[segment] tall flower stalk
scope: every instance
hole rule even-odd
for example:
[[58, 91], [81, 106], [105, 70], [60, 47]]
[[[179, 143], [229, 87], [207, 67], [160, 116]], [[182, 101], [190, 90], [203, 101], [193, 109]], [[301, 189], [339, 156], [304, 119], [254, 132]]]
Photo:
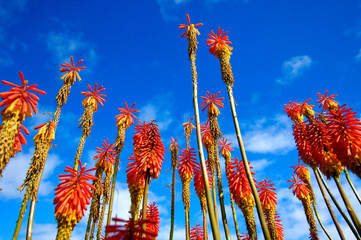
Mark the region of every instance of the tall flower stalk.
[[293, 194], [302, 202], [307, 220], [308, 223], [310, 227], [310, 239], [313, 240], [319, 240], [318, 236], [317, 229], [312, 210], [311, 206], [310, 195], [310, 191], [305, 183], [302, 182], [297, 176], [297, 179], [293, 173], [293, 179], [291, 180], [286, 181], [288, 182], [292, 182], [290, 189], [293, 188]]
[[[120, 114], [116, 116], [117, 121], [116, 122], [117, 127], [118, 129], [117, 136], [115, 142], [116, 155], [114, 167], [114, 171], [112, 180], [112, 184], [110, 194], [108, 213], [106, 226], [110, 224], [114, 194], [116, 180], [118, 169], [119, 160], [120, 154], [124, 146], [125, 137], [125, 133], [126, 129], [130, 127], [134, 123], [134, 119], [138, 119], [137, 118], [133, 113], [137, 113], [140, 111], [138, 110], [133, 108], [135, 104], [135, 103], [129, 108], [126, 102], [125, 103], [125, 108], [117, 108], [120, 112]], [[108, 237], [108, 233], [106, 233], [106, 237]]]
[[[228, 139], [224, 137], [218, 141], [219, 154], [221, 154], [225, 161], [226, 175], [228, 179], [229, 172], [230, 170], [228, 166], [231, 158], [231, 151], [233, 151], [235, 150], [231, 148], [231, 144], [233, 143], [227, 143]], [[235, 209], [234, 202], [233, 194], [230, 191], [230, 200], [231, 204], [232, 212], [235, 228], [237, 239], [240, 240], [240, 235], [239, 231], [238, 226]]]
[[0, 97], [2, 101], [0, 103], [0, 107], [4, 107], [0, 113], [2, 116], [2, 127], [0, 133], [0, 177], [2, 177], [3, 171], [9, 161], [11, 157], [15, 156], [15, 138], [23, 121], [24, 121], [26, 117], [32, 117], [34, 112], [35, 114], [38, 113], [36, 106], [39, 99], [32, 91], [36, 93], [44, 95], [46, 93], [38, 89], [36, 84], [28, 86], [28, 81], [24, 79], [23, 73], [19, 72], [20, 79], [23, 85], [17, 85], [13, 83], [3, 80], [1, 82], [12, 87], [10, 91], [0, 93]]
[[[17, 239], [26, 209], [28, 201], [30, 200], [35, 203], [37, 200], [37, 194], [42, 173], [44, 168], [47, 155], [46, 154], [51, 146], [51, 142], [55, 137], [55, 127], [54, 123], [50, 119], [48, 123], [37, 126], [35, 130], [39, 129], [38, 133], [35, 135], [34, 139], [35, 151], [33, 156], [23, 184], [18, 188], [22, 191], [26, 188], [23, 199], [13, 238], [13, 239]], [[27, 237], [31, 237], [31, 229], [32, 221], [28, 224], [27, 233]], [[33, 219], [34, 211], [34, 207], [32, 207], [29, 215]]]
[[219, 240], [220, 238], [219, 228], [217, 222], [214, 212], [213, 204], [207, 175], [207, 171], [205, 162], [204, 157], [201, 139], [200, 124], [199, 112], [197, 92], [197, 79], [198, 75], [197, 74], [195, 60], [196, 60], [197, 40], [197, 34], [200, 34], [198, 30], [194, 27], [204, 25], [200, 23], [196, 24], [191, 24], [190, 19], [188, 13], [187, 18], [189, 25], [181, 24], [179, 28], [182, 29], [188, 29], [181, 35], [187, 38], [189, 43], [188, 48], [188, 57], [191, 63], [192, 78], [193, 88], [193, 102], [195, 114], [196, 123], [197, 139], [199, 155], [206, 192], [207, 203], [210, 221], [211, 222], [212, 232], [215, 240]]
[[101, 86], [98, 89], [98, 86], [96, 83], [93, 90], [89, 84], [88, 86], [90, 92], [81, 92], [86, 98], [82, 101], [82, 105], [85, 107], [84, 111], [80, 120], [81, 121], [79, 125], [82, 129], [82, 133], [76, 153], [74, 163], [74, 169], [77, 169], [77, 164], [79, 159], [81, 159], [82, 152], [84, 147], [86, 138], [89, 137], [93, 125], [93, 116], [94, 112], [96, 112], [98, 108], [98, 103], [102, 106], [104, 106], [103, 102], [105, 102], [104, 98], [102, 98], [107, 96], [103, 94], [98, 94], [106, 89]]
[[210, 46], [209, 50], [211, 54], [215, 56], [219, 59], [220, 63], [222, 78], [226, 85], [230, 103], [235, 129], [240, 150], [245, 169], [246, 175], [250, 185], [255, 202], [259, 219], [260, 221], [263, 233], [266, 240], [271, 240], [270, 235], [268, 231], [267, 225], [263, 216], [262, 208], [257, 191], [256, 187], [251, 174], [247, 158], [242, 139], [237, 116], [234, 102], [233, 92], [233, 88], [234, 80], [233, 75], [232, 68], [230, 64], [230, 58], [231, 52], [233, 48], [227, 44], [231, 44], [231, 43], [226, 35], [227, 31], [225, 32], [219, 28], [216, 35], [213, 31], [207, 35], [211, 38], [207, 40], [207, 46]]
[[223, 108], [223, 103], [220, 101], [224, 99], [224, 97], [218, 98], [216, 97], [221, 93], [213, 94], [211, 95], [207, 90], [207, 96], [205, 97], [201, 96], [205, 101], [202, 102], [201, 107], [205, 107], [201, 110], [203, 111], [207, 108], [207, 116], [209, 119], [210, 134], [211, 132], [213, 142], [212, 145], [215, 166], [217, 178], [218, 195], [221, 208], [222, 220], [226, 239], [230, 240], [230, 236], [227, 219], [226, 213], [225, 209], [224, 198], [222, 183], [222, 175], [218, 151], [218, 140], [222, 134], [220, 130], [218, 122], [218, 118], [217, 118], [220, 113], [218, 107]]
[[[100, 212], [100, 199], [101, 195], [104, 195], [104, 192], [107, 191], [109, 196], [109, 177], [107, 184], [108, 189], [106, 190], [102, 185], [102, 178], [103, 172], [109, 173], [113, 173], [113, 166], [115, 163], [115, 155], [116, 151], [114, 149], [114, 144], [109, 144], [108, 139], [104, 140], [101, 148], [97, 147], [97, 151], [98, 155], [94, 156], [94, 160], [98, 160], [95, 165], [96, 169], [95, 176], [97, 179], [93, 181], [93, 186], [96, 188], [92, 192], [93, 196], [90, 208], [90, 211], [88, 221], [85, 238], [86, 240], [90, 238], [91, 239], [93, 238], [95, 225], [99, 218]], [[91, 230], [90, 228], [91, 225]]]
[[181, 152], [182, 152], [179, 157], [178, 164], [179, 162], [178, 170], [182, 183], [182, 196], [184, 207], [185, 216], [186, 228], [186, 239], [189, 240], [190, 238], [190, 223], [189, 219], [190, 203], [190, 183], [193, 177], [195, 169], [198, 165], [195, 158], [196, 154], [194, 148], [190, 148], [186, 149], [182, 149]]
[[176, 177], [175, 172], [177, 168], [177, 164], [178, 154], [179, 150], [178, 149], [179, 146], [177, 142], [177, 136], [175, 139], [172, 137], [170, 142], [170, 146], [168, 150], [169, 151], [170, 149], [171, 153], [171, 157], [172, 173], [172, 186], [171, 193], [172, 191], [171, 204], [171, 222], [170, 235], [169, 239], [172, 240], [173, 238], [174, 227], [175, 207], [175, 181]]

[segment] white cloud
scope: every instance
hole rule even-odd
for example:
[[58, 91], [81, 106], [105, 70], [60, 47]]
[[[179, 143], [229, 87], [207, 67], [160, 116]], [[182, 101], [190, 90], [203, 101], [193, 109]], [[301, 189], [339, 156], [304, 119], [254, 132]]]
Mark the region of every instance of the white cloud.
[[355, 57], [356, 62], [357, 61], [361, 61], [361, 48], [358, 53]]
[[274, 161], [270, 161], [266, 159], [262, 159], [260, 160], [256, 160], [251, 162], [251, 166], [253, 167], [253, 172], [258, 172], [262, 171], [268, 166], [274, 163]]
[[[25, 178], [27, 170], [30, 165], [31, 159], [33, 156], [34, 150], [33, 148], [27, 153], [18, 153], [14, 158], [10, 159], [8, 166], [5, 168], [4, 172], [3, 177], [0, 181], [0, 186], [3, 190], [0, 193], [0, 197], [4, 199], [22, 198], [24, 193], [17, 190], [23, 182]], [[50, 194], [55, 186], [47, 179], [50, 177], [54, 170], [60, 163], [58, 156], [53, 154], [49, 154], [45, 166], [39, 190], [39, 196], [46, 196]]]
[[97, 59], [97, 55], [94, 48], [93, 44], [90, 43], [84, 40], [81, 32], [70, 32], [66, 27], [64, 31], [60, 32], [51, 31], [44, 36], [42, 36], [42, 39], [45, 39], [46, 47], [47, 50], [54, 54], [55, 59], [56, 63], [60, 63], [69, 62], [70, 56], [74, 56], [74, 64], [80, 60], [80, 57], [76, 57], [73, 55], [78, 55], [85, 59], [86, 59], [87, 63], [94, 63]]
[[246, 151], [250, 151], [256, 153], [279, 153], [284, 154], [293, 149], [295, 145], [292, 135], [292, 125], [290, 121], [286, 116], [281, 115], [276, 117], [273, 119], [269, 119], [256, 123], [256, 127], [255, 129], [245, 133], [244, 142]]
[[298, 56], [294, 57], [284, 62], [283, 61], [282, 68], [283, 76], [282, 78], [278, 78], [277, 77], [276, 82], [280, 84], [291, 84], [295, 78], [302, 76], [304, 72], [310, 68], [314, 62], [309, 56], [305, 55], [302, 56]]
[[160, 130], [164, 130], [168, 128], [169, 125], [173, 122], [172, 111], [172, 109], [171, 111], [173, 105], [172, 100], [172, 95], [170, 92], [162, 95], [159, 95], [149, 101], [148, 102], [140, 111], [140, 113], [138, 119], [140, 121], [144, 121], [149, 122], [152, 118], [152, 120], [156, 120]]

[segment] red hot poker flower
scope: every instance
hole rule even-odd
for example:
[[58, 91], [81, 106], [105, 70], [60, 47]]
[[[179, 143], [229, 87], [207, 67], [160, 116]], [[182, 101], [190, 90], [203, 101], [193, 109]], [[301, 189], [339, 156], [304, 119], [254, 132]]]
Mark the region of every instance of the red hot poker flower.
[[105, 102], [105, 100], [106, 99], [102, 98], [107, 96], [103, 94], [99, 94], [100, 92], [105, 90], [106, 89], [102, 87], [104, 86], [100, 86], [98, 89], [97, 86], [99, 85], [95, 84], [94, 90], [92, 89], [90, 85], [87, 85], [90, 90], [90, 92], [81, 92], [86, 98], [84, 99], [82, 103], [84, 107], [90, 105], [94, 106], [94, 110], [97, 111], [98, 106], [98, 102], [101, 106], [104, 106], [103, 102]]
[[192, 123], [192, 121], [194, 117], [193, 115], [192, 117], [189, 121], [189, 117], [187, 115], [187, 122], [185, 123], [183, 123], [184, 130], [187, 131], [187, 130], [191, 132], [193, 128], [194, 129], [196, 128]]
[[24, 118], [32, 116], [32, 110], [35, 114], [38, 113], [36, 106], [39, 99], [34, 93], [28, 92], [31, 90], [42, 95], [46, 94], [45, 92], [35, 88], [39, 85], [34, 84], [34, 85], [27, 86], [28, 81], [24, 79], [23, 73], [19, 71], [19, 75], [23, 85], [20, 86], [4, 80], [0, 81], [4, 84], [9, 85], [13, 87], [10, 91], [0, 93], [0, 97], [2, 100], [0, 103], [0, 107], [5, 107], [1, 112], [2, 116], [7, 113], [24, 114]]
[[103, 139], [102, 148], [96, 147], [97, 150], [96, 153], [99, 153], [93, 158], [94, 160], [98, 159], [96, 166], [101, 165], [106, 169], [110, 169], [115, 163], [115, 156], [116, 152], [114, 148], [115, 147], [114, 144], [109, 144], [109, 143], [108, 139], [104, 140]]
[[133, 124], [134, 124], [134, 119], [138, 119], [137, 118], [132, 112], [136, 112], [139, 113], [140, 111], [136, 109], [131, 109], [134, 107], [135, 103], [129, 108], [126, 102], [125, 103], [125, 109], [123, 108], [118, 108], [121, 114], [117, 115], [116, 116], [117, 121], [116, 122], [117, 126], [120, 126], [121, 124], [125, 124], [126, 129], [127, 128]]
[[[150, 202], [147, 206], [147, 220], [150, 222], [146, 224], [147, 228], [147, 230], [149, 230], [155, 233], [156, 235], [155, 237], [157, 237], [159, 232], [159, 228], [160, 220], [158, 207], [155, 202]], [[155, 239], [157, 238], [153, 238]]]
[[210, 53], [215, 56], [218, 57], [218, 56], [221, 51], [225, 51], [230, 55], [233, 48], [227, 44], [232, 44], [226, 35], [228, 32], [229, 31], [220, 30], [219, 26], [216, 34], [212, 31], [210, 32], [212, 33], [207, 35], [211, 38], [206, 40], [207, 42], [207, 46], [211, 46], [209, 49]]
[[312, 99], [308, 99], [303, 103], [302, 103], [300, 107], [301, 109], [302, 114], [305, 116], [309, 119], [313, 119], [315, 114], [315, 112], [311, 109], [315, 106], [314, 105], [310, 105], [306, 102], [308, 102]]
[[92, 197], [91, 189], [95, 190], [94, 186], [87, 181], [92, 180], [97, 180], [96, 177], [88, 173], [88, 172], [96, 170], [93, 168], [85, 171], [85, 166], [81, 166], [81, 161], [79, 160], [80, 171], [75, 170], [72, 168], [67, 166], [65, 172], [68, 172], [69, 174], [58, 175], [61, 182], [55, 189], [55, 198], [53, 204], [56, 204], [55, 211], [55, 215], [58, 221], [64, 219], [69, 222], [75, 223], [79, 222], [84, 215], [84, 211], [87, 210], [87, 206], [90, 202], [90, 198]]
[[[154, 240], [157, 235], [154, 231], [152, 231], [149, 229], [144, 230], [142, 227], [143, 223], [144, 224], [150, 223], [148, 219], [144, 220], [136, 220], [134, 221], [131, 217], [128, 221], [121, 219], [117, 218], [113, 218], [113, 221], [115, 221], [115, 225], [110, 225], [106, 226], [106, 233], [110, 233], [110, 235], [104, 240]], [[123, 224], [118, 224], [118, 222], [122, 223]]]
[[284, 104], [284, 111], [287, 115], [287, 116], [291, 118], [291, 120], [297, 123], [301, 123], [303, 122], [303, 118], [301, 109], [301, 105], [300, 104], [296, 102], [292, 102], [290, 101], [288, 105]]
[[308, 189], [307, 184], [303, 183], [303, 180], [298, 177], [297, 175], [297, 179], [294, 173], [293, 176], [293, 180], [287, 180], [287, 182], [292, 182], [291, 187], [290, 185], [289, 189], [293, 188], [293, 193], [298, 199], [303, 200], [307, 200], [309, 197], [310, 190]]
[[196, 226], [194, 226], [191, 228], [190, 237], [191, 240], [204, 240], [204, 234], [203, 227], [202, 227], [198, 224], [196, 222]]
[[177, 136], [175, 139], [172, 137], [171, 136], [170, 146], [168, 150], [168, 151], [174, 148], [178, 149], [180, 147], [178, 143], [176, 142], [178, 138]]
[[73, 58], [72, 56], [70, 57], [71, 63], [70, 65], [67, 61], [65, 64], [60, 64], [60, 65], [65, 68], [60, 68], [60, 72], [66, 72], [61, 78], [62, 80], [68, 77], [71, 77], [75, 82], [76, 78], [80, 81], [81, 79], [78, 73], [81, 69], [86, 69], [86, 67], [82, 67], [78, 66], [77, 65], [85, 60], [82, 59], [77, 63], [74, 65]]
[[300, 160], [302, 159], [298, 159], [298, 164], [296, 166], [292, 166], [290, 167], [294, 168], [294, 173], [296, 173], [299, 178], [304, 179], [310, 179], [309, 169], [303, 165], [305, 165], [305, 163], [303, 163], [301, 164]]
[[186, 179], [188, 180], [193, 178], [195, 168], [200, 164], [196, 161], [195, 155], [196, 157], [196, 153], [194, 148], [189, 148], [187, 149], [181, 149], [181, 153], [179, 157], [178, 164], [179, 162], [178, 169], [178, 170], [180, 177], [183, 179], [181, 180]]
[[[22, 126], [18, 129], [18, 133], [15, 137], [15, 141], [13, 150], [16, 152], [21, 152], [22, 150], [22, 145], [26, 145], [27, 143], [27, 142], [21, 130], [27, 135], [29, 135], [29, 132], [27, 128], [23, 125], [20, 125]], [[1, 125], [0, 128], [1, 130]]]
[[218, 142], [218, 148], [220, 148], [219, 153], [219, 154], [223, 154], [222, 155], [225, 159], [226, 157], [230, 158], [231, 156], [231, 155], [230, 151], [234, 151], [235, 150], [231, 148], [232, 143], [227, 143], [228, 139], [223, 136]]
[[272, 181], [267, 179], [269, 178], [265, 178], [263, 181], [259, 182], [258, 183], [257, 185], [259, 196], [263, 209], [276, 209], [277, 199], [275, 190], [277, 190], [273, 187], [274, 185], [275, 184], [270, 182]]
[[207, 100], [202, 102], [201, 107], [205, 106], [204, 107], [202, 110], [203, 111], [207, 108], [208, 108], [208, 112], [207, 114], [209, 118], [211, 114], [212, 115], [218, 116], [220, 113], [220, 112], [217, 106], [218, 106], [222, 108], [224, 107], [223, 103], [220, 101], [224, 99], [223, 97], [219, 98], [215, 98], [221, 93], [219, 91], [217, 94], [213, 94], [211, 95], [207, 90], [207, 96], [205, 97], [201, 96], [201, 98]]
[[186, 15], [189, 25], [184, 24], [180, 24], [179, 29], [183, 29], [187, 28], [187, 29], [181, 36], [182, 38], [185, 34], [187, 39], [188, 38], [188, 34], [191, 29], [194, 29], [198, 35], [200, 35], [199, 31], [194, 27], [198, 26], [202, 26], [203, 24], [204, 23], [192, 24], [191, 25], [190, 19], [188, 14], [186, 14]]
[[327, 89], [325, 95], [323, 95], [319, 93], [317, 93], [317, 96], [321, 99], [315, 102], [318, 103], [320, 103], [320, 107], [324, 106], [323, 107], [322, 112], [325, 110], [327, 111], [336, 110], [338, 105], [338, 102], [334, 101], [336, 100], [332, 100], [338, 95], [334, 95], [328, 96], [327, 97], [328, 91]]
[[207, 148], [213, 145], [213, 138], [210, 130], [209, 119], [206, 123], [202, 124], [201, 123], [200, 130], [201, 128], [202, 141], [206, 148]]
[[[194, 169], [194, 184], [195, 190], [198, 196], [204, 194], [205, 194], [204, 182], [202, 172], [202, 170], [198, 164]], [[212, 178], [211, 173], [209, 167], [207, 167], [208, 180], [210, 188], [212, 188]], [[206, 161], [206, 165], [208, 166], [208, 164]]]

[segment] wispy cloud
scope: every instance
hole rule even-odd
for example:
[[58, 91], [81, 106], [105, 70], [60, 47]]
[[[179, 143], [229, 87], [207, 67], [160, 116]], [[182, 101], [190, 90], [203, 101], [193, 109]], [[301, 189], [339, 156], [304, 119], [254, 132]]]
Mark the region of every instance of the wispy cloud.
[[[33, 158], [34, 149], [32, 149], [27, 153], [19, 153], [13, 158], [9, 162], [7, 166], [4, 171], [4, 176], [0, 182], [0, 186], [3, 190], [0, 193], [0, 197], [4, 199], [9, 199], [22, 198], [24, 193], [17, 190], [23, 182], [25, 178], [32, 156]], [[54, 170], [60, 163], [58, 156], [54, 154], [49, 154], [45, 166], [39, 190], [39, 196], [46, 196], [50, 194], [55, 187], [52, 183], [48, 180]]]
[[88, 63], [94, 64], [97, 59], [97, 55], [93, 44], [84, 40], [81, 32], [75, 31], [77, 32], [72, 32], [65, 27], [62, 28], [66, 28], [62, 31], [51, 31], [46, 34], [41, 36], [41, 39], [45, 39], [46, 49], [53, 54], [54, 60], [58, 63], [69, 62], [69, 56], [79, 56], [74, 60], [78, 61], [82, 58], [86, 59]]
[[259, 122], [255, 129], [245, 133], [244, 141], [246, 150], [256, 153], [279, 153], [284, 154], [293, 149], [294, 147], [294, 143], [292, 135], [292, 131], [291, 127], [292, 125], [290, 121], [286, 116], [281, 115], [274, 118], [269, 119]]
[[277, 78], [275, 81], [280, 84], [284, 85], [287, 84], [291, 84], [295, 78], [302, 76], [306, 70], [307, 71], [312, 66], [314, 62], [309, 56], [305, 55], [301, 56], [298, 56], [294, 57], [284, 62], [283, 61], [282, 68], [283, 75], [281, 78]]
[[138, 118], [139, 121], [144, 121], [149, 122], [152, 118], [152, 120], [156, 120], [160, 130], [162, 130], [167, 129], [169, 125], [173, 122], [172, 111], [172, 93], [168, 93], [161, 95], [159, 95], [152, 99], [140, 110], [140, 114]]
[[356, 62], [357, 61], [361, 61], [361, 48], [358, 53], [355, 57]]

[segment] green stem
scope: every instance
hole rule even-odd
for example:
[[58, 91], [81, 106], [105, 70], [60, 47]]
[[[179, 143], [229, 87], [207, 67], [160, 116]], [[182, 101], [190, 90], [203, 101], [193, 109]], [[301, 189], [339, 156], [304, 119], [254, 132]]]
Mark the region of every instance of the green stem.
[[30, 187], [28, 186], [32, 185], [31, 182], [30, 182], [26, 189], [26, 191], [23, 198], [18, 219], [16, 223], [16, 226], [12, 240], [17, 240], [18, 236], [21, 226], [25, 213], [27, 206], [27, 204], [30, 198]]
[[172, 188], [171, 211], [171, 222], [170, 235], [169, 240], [172, 240], [173, 238], [174, 226], [175, 208], [175, 170], [176, 170], [174, 166], [172, 168]]
[[207, 213], [206, 208], [204, 208], [202, 209], [203, 217], [203, 226], [204, 240], [208, 240], [208, 233], [207, 218]]
[[217, 140], [214, 140], [214, 149], [215, 163], [216, 167], [217, 179], [218, 193], [221, 210], [222, 219], [224, 230], [225, 236], [227, 240], [229, 240], [231, 239], [230, 235], [229, 230], [226, 213], [225, 209], [224, 198], [222, 183], [222, 176], [221, 178], [222, 173], [221, 171], [219, 158], [217, 144]]
[[87, 136], [87, 134], [83, 131], [80, 139], [76, 154], [74, 161], [74, 170], [77, 170], [78, 166], [78, 160], [80, 160], [85, 143]]
[[[146, 220], [147, 216], [147, 201], [149, 186], [150, 175], [149, 172], [147, 172], [145, 182], [143, 197], [143, 203], [142, 208], [143, 206], [142, 213], [142, 220]], [[142, 226], [143, 230], [146, 230], [146, 225], [145, 222]]]
[[320, 225], [324, 232], [330, 240], [332, 240], [331, 236], [329, 234], [325, 228], [320, 218], [319, 217], [317, 209], [315, 205], [316, 204], [312, 204], [316, 217]]
[[200, 121], [198, 104], [197, 93], [197, 74], [195, 62], [196, 55], [194, 51], [190, 57], [192, 73], [193, 91], [193, 102], [195, 114], [197, 139], [198, 150], [202, 171], [203, 181], [204, 181], [207, 203], [208, 211], [214, 240], [220, 240], [220, 236], [219, 229], [215, 216], [212, 199], [210, 188], [209, 186], [208, 175], [205, 162], [201, 138], [200, 125]]
[[360, 236], [361, 232], [361, 224], [351, 204], [348, 199], [348, 198], [343, 189], [339, 180], [339, 178], [334, 177], [335, 182], [341, 195], [347, 210], [351, 218], [351, 219], [355, 226]]
[[[332, 219], [334, 223], [339, 235], [342, 240], [345, 240], [345, 238], [342, 230], [337, 220], [335, 215], [329, 202], [325, 191], [323, 187], [319, 175], [318, 177], [318, 173], [313, 169], [316, 179], [320, 189], [325, 202], [328, 209], [330, 213]], [[315, 203], [313, 204], [314, 210], [319, 221], [321, 224], [316, 208]], [[328, 237], [328, 233], [325, 230], [322, 224], [321, 226], [327, 235]]]
[[85, 240], [88, 240], [89, 238], [89, 232], [92, 222], [92, 209], [91, 207], [90, 212], [87, 225], [85, 237]]
[[190, 240], [190, 230], [189, 215], [189, 210], [187, 210], [185, 211], [185, 215], [186, 231], [186, 240]]
[[258, 215], [264, 236], [265, 240], [271, 240], [271, 239], [266, 222], [264, 216], [258, 193], [250, 171], [246, 154], [243, 143], [236, 112], [232, 88], [230, 85], [227, 85], [227, 89], [233, 117], [234, 124], [238, 141], [246, 174], [254, 197]]
[[36, 202], [37, 201], [33, 199], [31, 202], [30, 210], [29, 214], [28, 223], [27, 227], [26, 240], [31, 240], [32, 238], [32, 232], [33, 224], [34, 214]]
[[345, 169], [344, 168], [344, 172], [348, 182], [354, 193], [360, 204], [361, 204], [361, 199], [356, 190], [350, 178], [347, 170]]
[[237, 220], [236, 213], [235, 209], [233, 196], [231, 192], [230, 195], [230, 197], [232, 212], [235, 228], [236, 233], [237, 237], [238, 240], [241, 240], [241, 237], [239, 232]]
[[342, 209], [333, 195], [323, 177], [321, 173], [317, 167], [316, 169], [316, 173], [317, 171], [318, 176], [320, 176], [321, 180], [327, 191], [333, 202], [340, 213], [348, 225], [355, 236], [358, 240], [361, 240], [361, 239], [352, 223], [351, 222], [343, 211]]

